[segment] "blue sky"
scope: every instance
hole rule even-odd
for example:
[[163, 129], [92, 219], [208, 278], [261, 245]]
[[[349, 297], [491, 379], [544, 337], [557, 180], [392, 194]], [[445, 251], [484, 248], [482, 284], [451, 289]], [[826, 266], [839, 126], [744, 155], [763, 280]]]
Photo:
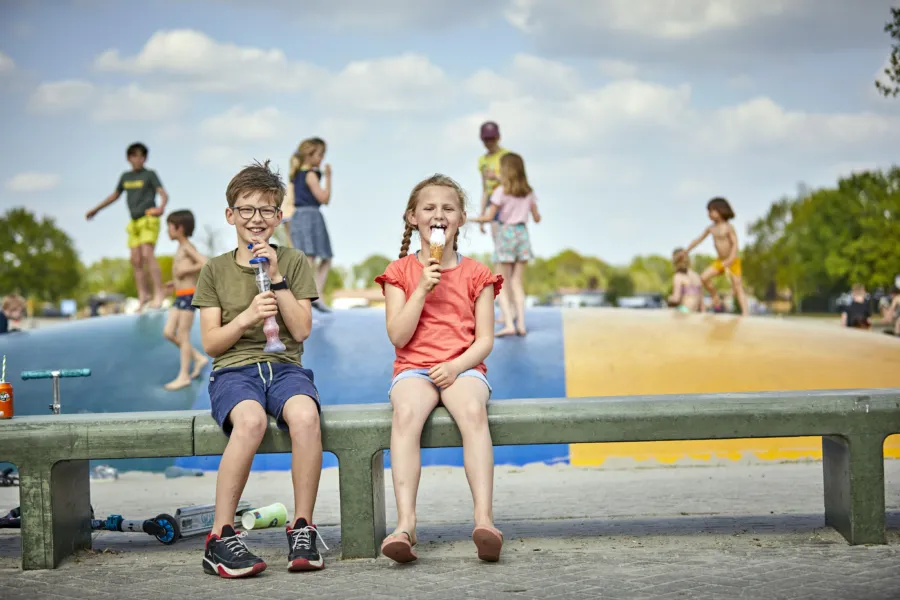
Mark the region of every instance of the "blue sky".
[[[654, 0], [407, 0], [310, 2], [306, 0], [164, 0], [128, 3], [105, 0], [66, 0], [50, 4], [11, 0], [0, 7], [0, 118], [5, 144], [0, 170], [0, 211], [19, 205], [53, 217], [72, 236], [84, 261], [127, 255], [124, 198], [88, 224], [82, 215], [111, 191], [126, 165], [123, 149], [137, 139], [150, 146], [149, 167], [156, 169], [171, 196], [170, 209], [192, 208], [201, 224], [218, 230], [223, 250], [233, 239], [223, 215], [225, 185], [242, 164], [267, 157], [283, 170], [299, 140], [317, 134], [330, 142], [326, 160], [334, 166], [334, 202], [324, 209], [338, 264], [349, 265], [375, 252], [395, 256], [402, 232], [401, 215], [410, 188], [436, 170], [456, 178], [478, 200], [478, 124], [487, 117], [500, 122], [504, 145], [523, 154], [545, 221], [531, 229], [535, 252], [546, 257], [567, 247], [620, 264], [637, 254], [664, 253], [691, 240], [706, 224], [705, 202], [716, 194], [731, 199], [739, 234], [779, 196], [792, 193], [799, 183], [827, 185], [854, 169], [891, 165], [900, 129], [900, 99], [882, 100], [871, 85], [888, 53], [889, 41], [882, 28], [892, 1], [850, 3], [837, 0], [687, 0], [677, 3]], [[470, 226], [460, 247], [466, 252], [490, 250], [489, 239]], [[162, 238], [157, 251], [172, 252], [174, 244]]]

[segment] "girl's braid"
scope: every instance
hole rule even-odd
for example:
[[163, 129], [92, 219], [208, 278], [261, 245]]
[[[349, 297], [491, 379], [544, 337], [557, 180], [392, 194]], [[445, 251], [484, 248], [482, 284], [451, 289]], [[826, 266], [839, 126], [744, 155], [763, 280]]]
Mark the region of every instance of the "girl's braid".
[[399, 256], [399, 258], [403, 258], [408, 255], [408, 251], [410, 246], [413, 229], [411, 225], [407, 222], [402, 240], [401, 249]]

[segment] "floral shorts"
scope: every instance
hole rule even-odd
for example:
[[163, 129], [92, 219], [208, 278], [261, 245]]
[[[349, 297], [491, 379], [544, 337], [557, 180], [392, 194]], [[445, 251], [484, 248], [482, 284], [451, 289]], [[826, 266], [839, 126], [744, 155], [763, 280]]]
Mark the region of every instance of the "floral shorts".
[[494, 263], [504, 263], [527, 262], [533, 258], [528, 230], [525, 224], [501, 224], [495, 243]]

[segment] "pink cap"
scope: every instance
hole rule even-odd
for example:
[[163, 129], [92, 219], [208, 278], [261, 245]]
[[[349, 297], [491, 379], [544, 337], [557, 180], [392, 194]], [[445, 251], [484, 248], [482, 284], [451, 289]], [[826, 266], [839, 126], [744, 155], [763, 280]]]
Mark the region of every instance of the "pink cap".
[[499, 127], [494, 121], [489, 121], [482, 124], [480, 130], [480, 138], [483, 140], [492, 139], [496, 139], [500, 137]]

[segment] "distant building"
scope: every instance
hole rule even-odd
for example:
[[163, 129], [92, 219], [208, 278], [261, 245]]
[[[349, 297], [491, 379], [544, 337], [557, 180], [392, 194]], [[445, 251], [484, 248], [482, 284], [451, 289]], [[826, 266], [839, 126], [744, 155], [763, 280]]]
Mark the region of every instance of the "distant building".
[[575, 288], [561, 288], [550, 298], [550, 305], [565, 308], [592, 307], [607, 306], [605, 291], [595, 290], [586, 290]]
[[364, 289], [347, 289], [337, 290], [332, 293], [331, 307], [335, 309], [368, 308], [383, 308], [385, 303], [381, 287], [371, 287]]

